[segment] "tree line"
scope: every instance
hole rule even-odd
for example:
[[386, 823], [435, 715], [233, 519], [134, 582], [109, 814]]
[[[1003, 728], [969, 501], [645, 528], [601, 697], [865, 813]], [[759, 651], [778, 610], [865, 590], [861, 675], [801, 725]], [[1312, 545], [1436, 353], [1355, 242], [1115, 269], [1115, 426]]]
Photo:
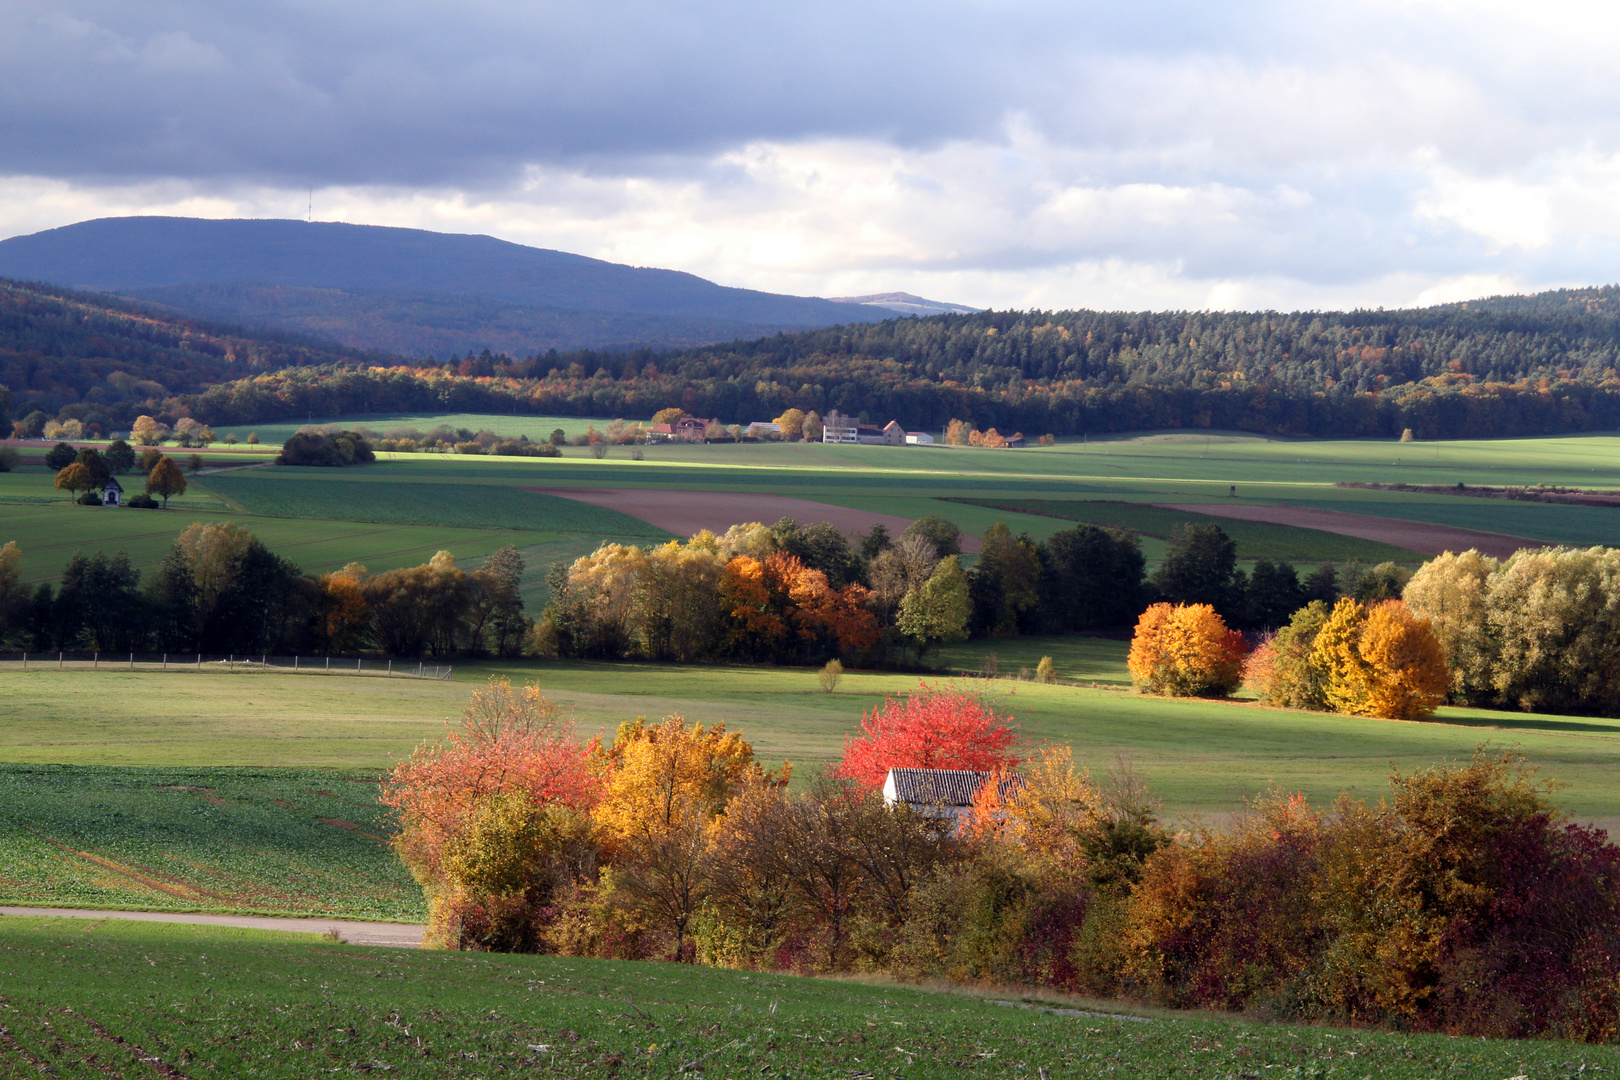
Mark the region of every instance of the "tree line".
[[235, 523], [196, 523], [181, 532], [158, 568], [144, 578], [125, 553], [72, 556], [57, 583], [27, 588], [21, 580], [21, 551], [13, 541], [0, 548], [0, 643], [19, 651], [145, 652], [321, 655], [374, 651], [401, 658], [466, 654], [518, 655], [531, 628], [519, 589], [525, 561], [510, 545], [491, 554], [477, 570], [462, 571], [448, 552], [439, 552], [425, 564], [372, 574], [357, 563], [324, 575], [307, 575]]
[[[1347, 796], [1326, 812], [1298, 796], [1266, 795], [1229, 829], [1172, 833], [1159, 822], [1155, 799], [1128, 769], [1098, 784], [1065, 747], [1028, 751], [996, 702], [973, 690], [928, 686], [868, 711], [838, 766], [797, 795], [787, 789], [789, 766], [767, 771], [739, 734], [674, 717], [623, 724], [610, 744], [580, 741], [565, 712], [538, 692], [496, 683], [475, 693], [458, 730], [397, 766], [384, 780], [380, 799], [397, 813], [395, 848], [425, 890], [429, 946], [694, 962], [730, 968], [801, 973], [878, 972], [901, 978], [1047, 986], [1088, 996], [1454, 1034], [1613, 1040], [1613, 988], [1620, 975], [1620, 850], [1599, 831], [1565, 823], [1526, 761], [1477, 754], [1471, 763], [1391, 776], [1391, 798], [1374, 806]], [[878, 788], [891, 768], [973, 769], [979, 793], [959, 818], [941, 804], [888, 804]]]

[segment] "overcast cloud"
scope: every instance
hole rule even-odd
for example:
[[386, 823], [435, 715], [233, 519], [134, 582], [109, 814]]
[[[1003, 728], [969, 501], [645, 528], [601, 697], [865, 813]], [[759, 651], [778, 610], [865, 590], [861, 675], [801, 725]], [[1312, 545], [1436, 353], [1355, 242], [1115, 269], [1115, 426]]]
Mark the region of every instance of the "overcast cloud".
[[458, 2], [15, 0], [0, 6], [0, 237], [117, 213], [303, 217], [311, 187], [316, 218], [474, 232], [621, 261], [689, 270], [723, 283], [820, 296], [902, 289], [946, 300], [1005, 307], [1313, 307], [1409, 304], [1620, 278], [1620, 13], [1611, 6], [1378, 1], [1346, 4], [986, 2], [760, 4], [757, 0], [462, 0]]

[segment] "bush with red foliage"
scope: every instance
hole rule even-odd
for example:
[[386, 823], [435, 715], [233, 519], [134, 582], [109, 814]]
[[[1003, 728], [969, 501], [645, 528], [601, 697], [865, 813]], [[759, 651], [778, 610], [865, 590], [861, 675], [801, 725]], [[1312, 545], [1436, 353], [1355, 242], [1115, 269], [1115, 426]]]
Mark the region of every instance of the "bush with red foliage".
[[987, 697], [954, 687], [922, 683], [911, 695], [898, 701], [888, 697], [881, 708], [874, 708], [862, 718], [862, 734], [846, 739], [843, 758], [832, 774], [872, 789], [881, 788], [891, 768], [991, 771], [1015, 769], [1022, 761], [1015, 749], [1019, 739], [1011, 716], [998, 716]]

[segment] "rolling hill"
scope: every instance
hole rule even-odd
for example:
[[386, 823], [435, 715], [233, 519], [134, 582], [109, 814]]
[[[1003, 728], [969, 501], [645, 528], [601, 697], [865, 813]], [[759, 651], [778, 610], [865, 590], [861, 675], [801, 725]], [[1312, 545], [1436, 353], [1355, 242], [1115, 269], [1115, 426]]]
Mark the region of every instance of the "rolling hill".
[[344, 344], [416, 357], [486, 349], [520, 356], [550, 349], [622, 346], [686, 346], [845, 323], [893, 319], [896, 310], [863, 302], [844, 303], [722, 286], [685, 272], [629, 266], [480, 236], [329, 222], [128, 217], [94, 220], [0, 241], [0, 276], [134, 297], [189, 316], [317, 334]]

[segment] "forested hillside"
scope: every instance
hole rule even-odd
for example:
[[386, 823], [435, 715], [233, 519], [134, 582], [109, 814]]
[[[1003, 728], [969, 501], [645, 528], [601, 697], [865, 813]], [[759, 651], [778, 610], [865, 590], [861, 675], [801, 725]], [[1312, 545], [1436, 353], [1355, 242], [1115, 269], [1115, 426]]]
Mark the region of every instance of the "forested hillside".
[[1505, 435], [1620, 428], [1620, 381], [1614, 372], [1620, 344], [1620, 289], [1608, 287], [1410, 310], [1337, 313], [980, 313], [847, 326], [659, 355], [647, 352], [550, 354], [525, 360], [481, 356], [431, 370], [288, 371], [247, 384], [216, 387], [191, 403], [213, 423], [255, 422], [270, 408], [278, 417], [355, 411], [362, 400], [393, 409], [452, 408], [640, 416], [670, 405], [733, 422], [772, 416], [790, 407], [898, 418], [909, 427], [943, 427], [953, 416], [1003, 431], [1066, 434], [1175, 427], [1211, 427], [1318, 436], [1398, 435], [1409, 426], [1418, 437]]
[[936, 430], [953, 418], [1030, 435], [1202, 426], [1312, 436], [1396, 436], [1409, 426], [1420, 439], [1620, 429], [1620, 287], [1571, 290], [1422, 309], [1339, 313], [1217, 313], [989, 312], [851, 325], [682, 351], [555, 352], [520, 359], [486, 353], [437, 364], [392, 360], [265, 335], [234, 334], [54, 291], [5, 286], [0, 297], [0, 377], [18, 398], [14, 411], [98, 410], [117, 422], [142, 411], [221, 424], [379, 411], [505, 411], [640, 418], [668, 405], [734, 423], [769, 418], [789, 408], [841, 411]]
[[[103, 432], [127, 428], [137, 414], [158, 409], [177, 410], [176, 395], [196, 393], [212, 385], [294, 366], [353, 364], [365, 361], [367, 354], [333, 345], [264, 332], [244, 333], [172, 316], [153, 314], [106, 297], [0, 279], [0, 386], [10, 391], [12, 413], [19, 418], [37, 410], [53, 417], [80, 420], [88, 430], [98, 425]], [[5, 394], [0, 392], [0, 413], [5, 411]]]

